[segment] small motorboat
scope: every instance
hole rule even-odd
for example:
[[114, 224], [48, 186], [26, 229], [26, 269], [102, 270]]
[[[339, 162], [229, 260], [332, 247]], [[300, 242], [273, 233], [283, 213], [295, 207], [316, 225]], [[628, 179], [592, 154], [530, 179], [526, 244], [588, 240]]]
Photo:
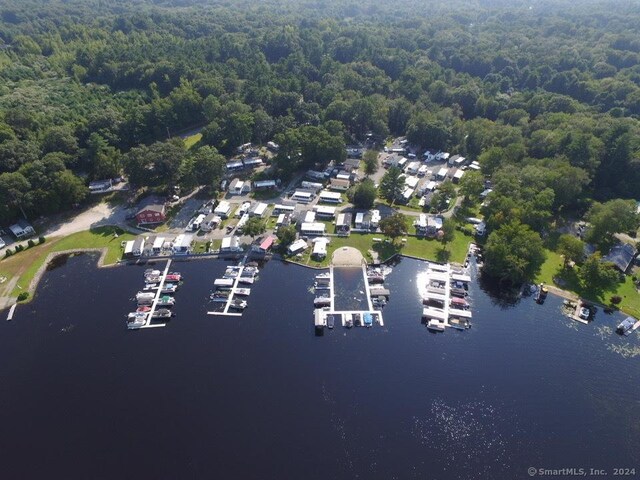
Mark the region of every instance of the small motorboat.
[[548, 292], [548, 290], [546, 286], [542, 283], [539, 286], [537, 294], [535, 298], [535, 301], [539, 304], [543, 304], [547, 296]]
[[247, 307], [247, 303], [245, 300], [235, 299], [233, 300], [232, 300], [229, 306], [231, 308], [239, 310], [243, 310]]
[[635, 323], [635, 318], [634, 320], [632, 317], [628, 317], [620, 323], [617, 327], [616, 329], [616, 333], [627, 336], [628, 335], [633, 331], [633, 327]]
[[148, 313], [140, 312], [134, 312], [128, 314], [127, 327], [129, 329], [138, 329], [146, 325]]
[[235, 290], [235, 294], [239, 296], [249, 296], [251, 292], [251, 289], [249, 288], [236, 288]]
[[364, 321], [364, 325], [369, 328], [372, 327], [373, 323], [373, 319], [371, 313], [364, 313], [363, 315]]
[[164, 308], [160, 308], [162, 309], [158, 309], [153, 312], [152, 318], [168, 318], [172, 316], [172, 314], [171, 310]]
[[255, 280], [254, 278], [250, 277], [240, 277], [238, 280], [239, 283], [244, 284], [253, 284]]
[[151, 308], [150, 306], [139, 306], [136, 310], [137, 313], [143, 312], [142, 313], [148, 312], [152, 309]]
[[428, 321], [427, 327], [428, 329], [437, 332], [444, 332], [445, 330], [444, 324], [440, 323], [438, 320], [432, 319]]
[[351, 328], [354, 326], [353, 319], [351, 314], [345, 314], [345, 323], [347, 328]]
[[173, 306], [175, 303], [175, 298], [167, 295], [159, 298], [157, 304], [155, 305], [160, 306]]
[[167, 275], [165, 279], [165, 280], [169, 282], [180, 282], [182, 278], [180, 273], [178, 272], [173, 272], [168, 274]]

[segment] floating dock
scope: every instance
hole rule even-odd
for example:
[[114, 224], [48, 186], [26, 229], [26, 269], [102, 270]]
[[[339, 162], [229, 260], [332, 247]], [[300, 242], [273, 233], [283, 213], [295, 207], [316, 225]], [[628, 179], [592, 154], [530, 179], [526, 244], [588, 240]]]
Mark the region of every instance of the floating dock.
[[17, 302], [16, 304], [13, 304], [10, 309], [7, 317], [7, 321], [11, 321], [13, 318], [15, 310], [17, 306]]
[[[233, 302], [237, 299], [235, 298], [238, 294], [237, 291], [240, 290], [242, 296], [246, 296], [248, 288], [237, 286], [241, 283], [249, 283], [243, 276], [243, 272], [245, 271], [245, 265], [249, 254], [247, 253], [237, 266], [230, 266], [226, 269], [237, 269], [233, 274], [233, 278], [225, 278], [215, 280], [214, 285], [218, 287], [229, 288], [229, 293], [222, 311], [208, 311], [207, 315], [239, 317], [242, 316], [242, 311], [230, 311], [233, 306]], [[251, 283], [253, 283], [254, 272], [251, 276]]]
[[173, 260], [169, 259], [165, 268], [162, 274], [151, 308], [147, 315], [145, 325], [138, 327], [141, 328], [155, 328], [167, 326], [165, 322], [160, 324], [156, 323], [152, 324], [153, 315], [157, 307], [157, 303], [162, 295], [162, 289], [164, 285], [172, 261]]
[[430, 330], [439, 331], [444, 331], [445, 327], [453, 327], [457, 329], [464, 329], [471, 325], [469, 321], [472, 317], [472, 313], [466, 299], [466, 287], [472, 278], [462, 270], [453, 268], [450, 264], [443, 264], [429, 263], [425, 276], [426, 284], [422, 292], [423, 308], [422, 317]]
[[382, 312], [377, 310], [363, 311], [336, 311], [332, 310], [316, 309], [314, 315], [314, 323], [316, 327], [322, 328], [327, 326], [327, 320], [329, 316], [334, 316], [334, 319], [338, 317], [343, 327], [347, 327], [347, 318], [353, 318], [354, 315], [360, 315], [360, 324], [353, 324], [354, 327], [367, 327], [364, 323], [364, 317], [366, 314], [371, 315], [373, 321], [372, 326], [376, 324], [384, 327], [384, 322]]

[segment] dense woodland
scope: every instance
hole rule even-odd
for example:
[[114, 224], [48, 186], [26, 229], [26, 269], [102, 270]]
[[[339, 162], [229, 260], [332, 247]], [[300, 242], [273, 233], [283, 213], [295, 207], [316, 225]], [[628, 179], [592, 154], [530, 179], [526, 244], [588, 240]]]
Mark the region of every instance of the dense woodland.
[[[224, 159], [240, 144], [275, 139], [283, 147], [274, 162], [284, 178], [298, 169], [344, 157], [344, 145], [362, 140], [368, 132], [379, 138], [406, 134], [411, 143], [424, 148], [445, 149], [480, 161], [484, 173], [494, 177], [495, 192], [486, 213], [490, 230], [515, 220], [541, 233], [553, 218], [566, 212], [584, 213], [594, 201], [640, 198], [640, 5], [634, 2], [496, 1], [465, 2], [403, 0], [396, 2], [329, 0], [308, 1], [82, 0], [4, 0], [0, 5], [0, 218], [5, 223], [19, 216], [21, 207], [29, 217], [58, 211], [84, 201], [87, 181], [126, 173], [136, 186], [209, 185], [220, 179]], [[203, 125], [203, 141], [188, 151], [176, 134]]]

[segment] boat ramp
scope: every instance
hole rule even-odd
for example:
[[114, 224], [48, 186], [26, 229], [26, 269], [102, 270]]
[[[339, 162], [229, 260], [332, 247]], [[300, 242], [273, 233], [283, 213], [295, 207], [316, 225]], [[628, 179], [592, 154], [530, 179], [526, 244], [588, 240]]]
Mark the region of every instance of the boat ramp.
[[[369, 327], [376, 325], [384, 326], [384, 319], [381, 311], [388, 300], [390, 293], [383, 285], [386, 274], [390, 272], [389, 268], [384, 266], [376, 267], [368, 267], [358, 251], [353, 252], [347, 251], [348, 247], [343, 247], [339, 252], [338, 259], [334, 253], [334, 258], [328, 272], [324, 272], [315, 276], [314, 287], [316, 296], [314, 300], [314, 326], [318, 335], [326, 328], [333, 329], [337, 324], [347, 328], [360, 326]], [[335, 302], [335, 268], [353, 268], [361, 267], [364, 284], [364, 291], [359, 292], [366, 295], [367, 308], [365, 310], [337, 309]]]
[[471, 279], [464, 269], [447, 264], [428, 263], [426, 272], [420, 286], [423, 305], [422, 321], [430, 331], [443, 332], [447, 326], [462, 330], [470, 328], [472, 315], [468, 297], [468, 286]]

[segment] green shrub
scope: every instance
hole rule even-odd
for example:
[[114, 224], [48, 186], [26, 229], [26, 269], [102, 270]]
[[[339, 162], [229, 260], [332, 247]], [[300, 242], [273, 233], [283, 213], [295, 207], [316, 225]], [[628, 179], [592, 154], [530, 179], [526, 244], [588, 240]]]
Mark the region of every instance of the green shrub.
[[28, 248], [31, 248], [35, 246], [35, 241], [34, 243], [33, 239], [29, 239], [28, 242]]
[[41, 244], [45, 243], [46, 239], [44, 236], [40, 236], [38, 240], [39, 242], [39, 244]]
[[20, 244], [19, 244], [17, 245], [16, 245], [15, 249], [16, 253], [24, 250], [24, 246]]
[[5, 251], [5, 258], [7, 258], [11, 256], [12, 254], [13, 256], [13, 251], [9, 248], [8, 247]]
[[28, 299], [29, 295], [29, 293], [27, 292], [22, 292], [17, 296], [18, 301], [24, 301]]
[[622, 302], [622, 298], [623, 297], [615, 295], [617, 296], [612, 296], [610, 300], [612, 302], [610, 303], [616, 305]]

